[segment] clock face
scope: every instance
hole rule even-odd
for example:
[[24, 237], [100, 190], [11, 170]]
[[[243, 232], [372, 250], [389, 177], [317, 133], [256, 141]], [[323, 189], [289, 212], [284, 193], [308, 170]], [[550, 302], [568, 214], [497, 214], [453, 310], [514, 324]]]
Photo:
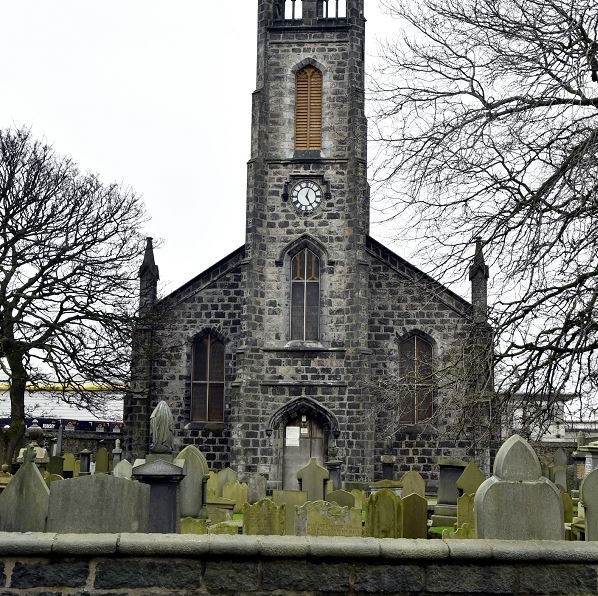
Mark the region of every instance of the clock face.
[[306, 213], [312, 212], [321, 202], [322, 198], [322, 189], [317, 183], [311, 180], [303, 180], [296, 183], [292, 188], [290, 196], [292, 203], [298, 211]]

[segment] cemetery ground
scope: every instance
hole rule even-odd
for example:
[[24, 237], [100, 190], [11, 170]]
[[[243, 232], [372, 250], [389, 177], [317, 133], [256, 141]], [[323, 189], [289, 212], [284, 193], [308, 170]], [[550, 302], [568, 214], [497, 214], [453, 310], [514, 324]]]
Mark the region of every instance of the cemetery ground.
[[198, 448], [189, 445], [179, 453], [152, 453], [134, 463], [120, 459], [118, 444], [111, 457], [106, 449], [97, 450], [93, 474], [88, 453], [49, 458], [36, 443], [21, 451], [22, 465], [13, 477], [4, 471], [0, 499], [0, 582], [6, 594], [454, 594], [598, 594], [598, 472], [593, 467], [597, 445], [580, 446], [576, 456], [583, 466], [573, 467], [564, 451], [543, 465], [528, 443], [516, 435], [504, 442], [495, 459], [493, 475], [487, 479], [474, 463], [441, 457], [437, 496], [427, 495], [424, 479], [416, 472], [407, 472], [401, 478], [339, 488], [331, 483], [329, 470], [313, 459], [298, 473], [301, 491], [269, 490], [266, 477], [252, 473], [241, 482], [232, 468], [212, 471]]

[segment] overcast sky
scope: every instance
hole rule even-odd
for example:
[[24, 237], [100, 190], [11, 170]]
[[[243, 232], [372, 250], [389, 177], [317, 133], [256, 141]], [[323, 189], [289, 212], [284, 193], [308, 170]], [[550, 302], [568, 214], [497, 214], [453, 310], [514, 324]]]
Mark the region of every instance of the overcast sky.
[[[168, 293], [244, 243], [246, 166], [249, 155], [251, 95], [255, 88], [255, 64], [257, 0], [0, 0], [0, 52], [2, 73], [0, 77], [0, 127], [29, 125], [35, 136], [47, 139], [59, 153], [69, 155], [85, 170], [96, 171], [105, 182], [120, 181], [142, 195], [151, 219], [144, 231], [162, 242], [156, 255], [164, 291]], [[377, 0], [365, 0], [368, 23], [367, 58], [371, 65], [378, 50], [376, 43], [397, 25], [382, 13]], [[373, 226], [372, 234], [382, 240], [388, 232]]]

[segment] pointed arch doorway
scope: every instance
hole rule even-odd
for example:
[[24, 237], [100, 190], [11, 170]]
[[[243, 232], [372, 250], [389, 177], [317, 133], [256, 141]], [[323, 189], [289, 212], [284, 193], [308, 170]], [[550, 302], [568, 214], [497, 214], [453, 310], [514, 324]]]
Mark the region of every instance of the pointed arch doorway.
[[309, 463], [310, 458], [315, 458], [322, 466], [327, 457], [328, 443], [331, 438], [337, 438], [339, 434], [339, 428], [336, 416], [326, 408], [314, 400], [307, 398], [298, 398], [286, 404], [277, 411], [271, 418], [268, 425], [268, 431], [270, 435], [274, 434], [276, 450], [274, 457], [273, 473], [280, 486], [285, 490], [298, 490], [299, 486], [296, 475], [299, 470]]

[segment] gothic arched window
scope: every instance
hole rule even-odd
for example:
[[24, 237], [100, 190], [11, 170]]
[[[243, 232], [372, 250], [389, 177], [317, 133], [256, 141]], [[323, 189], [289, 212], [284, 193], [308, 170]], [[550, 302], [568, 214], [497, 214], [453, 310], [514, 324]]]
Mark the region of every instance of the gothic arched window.
[[224, 342], [211, 333], [206, 333], [195, 339], [192, 348], [191, 402], [191, 421], [221, 422], [224, 418], [224, 395], [225, 351]]
[[291, 259], [291, 311], [290, 320], [291, 340], [319, 340], [320, 284], [320, 260], [311, 250], [304, 248]]
[[433, 414], [434, 404], [434, 388], [435, 388], [432, 362], [433, 356], [433, 347], [431, 342], [417, 334], [413, 334], [399, 341], [399, 374], [401, 383], [400, 408], [399, 418], [401, 423], [418, 423], [430, 418]]
[[322, 72], [313, 66], [309, 65], [299, 71], [296, 75], [295, 132], [295, 150], [320, 150], [322, 142]]

